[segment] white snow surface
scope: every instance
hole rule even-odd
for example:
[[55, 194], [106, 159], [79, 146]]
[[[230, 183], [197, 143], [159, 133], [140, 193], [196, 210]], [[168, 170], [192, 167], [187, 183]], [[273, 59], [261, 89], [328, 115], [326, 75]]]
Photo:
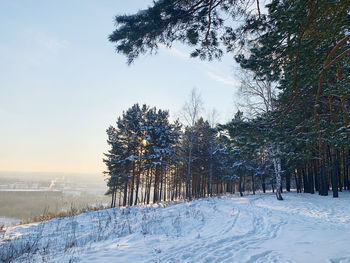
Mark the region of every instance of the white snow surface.
[[[0, 261], [7, 259], [12, 262], [125, 262], [129, 263], [140, 262], [260, 262], [322, 262], [341, 263], [350, 262], [350, 192], [342, 192], [336, 200], [330, 195], [326, 197], [308, 194], [283, 193], [284, 200], [279, 202], [273, 194], [265, 194], [240, 197], [233, 195], [201, 199], [185, 203], [162, 203], [150, 206], [140, 206], [121, 209], [117, 208], [85, 213], [74, 217], [51, 220], [43, 223], [24, 225], [9, 228], [0, 244]], [[13, 258], [24, 252], [26, 252], [15, 259], [7, 257], [12, 253]]]
[[21, 223], [21, 220], [16, 218], [7, 217], [3, 216], [0, 216], [0, 227], [3, 226], [7, 227], [13, 225], [17, 225]]

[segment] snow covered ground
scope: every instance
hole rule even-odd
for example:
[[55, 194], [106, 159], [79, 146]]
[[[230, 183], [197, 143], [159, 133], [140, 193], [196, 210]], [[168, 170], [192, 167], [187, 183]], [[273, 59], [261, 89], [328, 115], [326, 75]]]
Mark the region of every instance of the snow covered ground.
[[[322, 262], [341, 263], [350, 262], [350, 192], [341, 192], [339, 199], [308, 194], [284, 193], [284, 201], [277, 201], [274, 195], [270, 194], [243, 197], [233, 196], [200, 199], [191, 202], [167, 205], [142, 206], [123, 209], [113, 209], [86, 213], [75, 217], [53, 220], [43, 223], [18, 226], [8, 229], [0, 246], [0, 259], [17, 262], [191, 262], [299, 262]], [[26, 253], [15, 259], [9, 256], [16, 257], [26, 251]]]
[[8, 217], [0, 216], [0, 225], [1, 227], [3, 225], [7, 227], [13, 225], [20, 224], [21, 222], [21, 220], [20, 219]]

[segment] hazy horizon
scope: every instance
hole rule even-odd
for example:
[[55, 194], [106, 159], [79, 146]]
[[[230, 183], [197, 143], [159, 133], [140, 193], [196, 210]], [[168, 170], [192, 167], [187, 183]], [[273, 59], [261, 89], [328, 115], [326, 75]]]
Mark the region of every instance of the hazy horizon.
[[[84, 178], [95, 181], [103, 181], [104, 179], [104, 175], [101, 171], [101, 173], [85, 173], [69, 172], [35, 171], [8, 171], [0, 170], [0, 178], [5, 179], [22, 179], [34, 181], [38, 179], [45, 179], [49, 181], [59, 177], [64, 177], [70, 179], [78, 179]], [[22, 177], [26, 175], [30, 176], [30, 178]]]

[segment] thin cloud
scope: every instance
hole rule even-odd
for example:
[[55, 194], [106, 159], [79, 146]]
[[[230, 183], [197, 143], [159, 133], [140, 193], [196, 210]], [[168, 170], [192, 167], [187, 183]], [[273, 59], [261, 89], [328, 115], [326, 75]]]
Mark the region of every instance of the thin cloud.
[[[215, 72], [216, 71], [213, 66], [208, 64], [209, 63], [201, 63], [199, 69], [206, 73], [208, 77], [219, 83], [227, 85], [236, 87], [240, 85], [240, 82], [233, 77], [229, 76], [224, 76]], [[189, 60], [190, 58], [189, 54], [178, 49], [174, 47], [169, 48], [164, 45], [159, 46], [171, 55], [179, 58]]]
[[171, 48], [170, 47], [169, 52], [172, 54], [177, 57], [181, 57], [182, 58], [187, 59], [191, 58], [188, 56], [190, 55], [176, 48]]
[[55, 54], [66, 47], [67, 47], [68, 43], [68, 41], [61, 39], [56, 36], [51, 35], [41, 31], [37, 31], [35, 35], [34, 40], [37, 46], [51, 53], [53, 53]]
[[228, 76], [223, 76], [213, 72], [207, 72], [207, 75], [212, 79], [217, 82], [227, 85], [233, 86], [236, 87], [240, 85], [240, 82], [235, 79], [235, 78]]
[[170, 47], [170, 48], [162, 44], [161, 46], [160, 44], [160, 48], [164, 50], [170, 54], [171, 55], [175, 57], [178, 57], [184, 59], [188, 59], [190, 58], [189, 54], [186, 53], [174, 47]]

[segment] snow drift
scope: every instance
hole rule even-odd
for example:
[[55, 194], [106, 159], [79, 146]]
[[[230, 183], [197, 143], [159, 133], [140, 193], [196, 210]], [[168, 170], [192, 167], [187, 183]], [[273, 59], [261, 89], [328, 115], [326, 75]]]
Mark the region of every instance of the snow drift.
[[270, 194], [242, 197], [234, 195], [201, 199], [186, 203], [175, 203], [133, 207], [122, 209], [117, 208], [85, 213], [75, 217], [54, 219], [46, 222], [9, 228], [0, 242], [0, 260], [19, 262], [183, 262], [337, 262], [350, 262], [350, 192], [342, 192], [338, 200], [331, 197], [321, 197], [317, 195], [288, 193], [284, 195], [285, 201], [277, 201], [274, 195]]

